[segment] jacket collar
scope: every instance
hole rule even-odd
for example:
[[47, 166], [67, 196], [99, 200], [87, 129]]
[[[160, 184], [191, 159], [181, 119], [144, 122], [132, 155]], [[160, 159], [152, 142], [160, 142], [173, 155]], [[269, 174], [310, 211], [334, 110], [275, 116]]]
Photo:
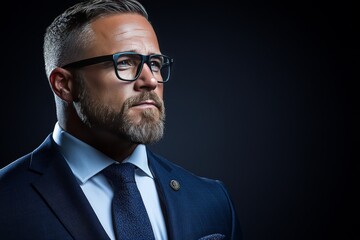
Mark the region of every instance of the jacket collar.
[[181, 197], [181, 189], [179, 188], [181, 183], [181, 177], [176, 174], [177, 171], [173, 171], [173, 166], [168, 164], [168, 161], [160, 156], [156, 155], [147, 148], [148, 159], [150, 168], [153, 173], [154, 179], [156, 183], [159, 197], [160, 197], [162, 210], [166, 221], [168, 238], [173, 240], [182, 239], [182, 228], [178, 221], [182, 215], [181, 210], [177, 207]]
[[54, 143], [50, 134], [45, 140], [31, 155], [31, 160], [29, 169], [39, 174], [39, 177], [32, 184], [34, 187], [74, 239], [109, 239], [77, 182], [65, 160], [57, 149], [57, 145]]

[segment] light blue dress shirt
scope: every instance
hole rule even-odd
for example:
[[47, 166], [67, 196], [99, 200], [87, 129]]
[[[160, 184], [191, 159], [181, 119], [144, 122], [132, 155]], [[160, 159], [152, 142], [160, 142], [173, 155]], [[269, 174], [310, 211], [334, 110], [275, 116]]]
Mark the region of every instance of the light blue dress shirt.
[[[105, 155], [96, 149], [78, 139], [66, 132], [56, 122], [53, 133], [53, 139], [60, 147], [61, 152], [70, 167], [78, 182], [104, 229], [110, 238], [115, 240], [111, 214], [111, 203], [113, 196], [113, 191], [111, 186], [100, 172], [115, 161]], [[166, 227], [163, 215], [161, 209], [160, 203], [153, 176], [149, 168], [145, 145], [139, 144], [134, 151], [124, 162], [129, 162], [137, 166], [135, 174], [135, 179], [146, 209], [149, 216], [153, 231], [157, 240], [163, 240], [167, 239]]]

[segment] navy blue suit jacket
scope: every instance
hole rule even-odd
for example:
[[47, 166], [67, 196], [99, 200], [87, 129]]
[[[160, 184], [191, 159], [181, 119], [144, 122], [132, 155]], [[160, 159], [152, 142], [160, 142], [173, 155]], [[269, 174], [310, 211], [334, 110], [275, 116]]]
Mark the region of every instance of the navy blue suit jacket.
[[[63, 240], [70, 239], [98, 240], [109, 239], [77, 182], [69, 167], [57, 148], [50, 134], [43, 143], [31, 153], [17, 160], [0, 170], [0, 239], [59, 239]], [[149, 167], [153, 173], [161, 200], [167, 228], [169, 240], [223, 239], [230, 239], [235, 240], [240, 239], [240, 231], [236, 214], [232, 203], [227, 191], [221, 182], [196, 176], [171, 162], [148, 151]], [[171, 180], [177, 180], [180, 184], [180, 189], [174, 190], [170, 185]]]

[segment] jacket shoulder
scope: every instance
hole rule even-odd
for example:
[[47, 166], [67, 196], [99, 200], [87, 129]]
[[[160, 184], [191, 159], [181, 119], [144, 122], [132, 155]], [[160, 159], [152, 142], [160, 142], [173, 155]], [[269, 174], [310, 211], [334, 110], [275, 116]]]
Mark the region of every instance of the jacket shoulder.
[[[10, 163], [1, 169], [0, 170], [0, 186], [6, 181], [12, 181], [21, 180], [23, 181], [29, 173], [36, 170], [30, 166], [34, 164], [33, 158], [39, 158], [50, 159], [50, 157], [53, 152], [53, 145], [51, 135], [50, 133], [43, 142], [35, 149], [31, 152], [21, 157]], [[46, 167], [45, 161], [41, 163]]]
[[31, 157], [31, 153], [29, 153], [19, 158], [0, 169], [0, 187], [8, 182], [12, 182], [13, 183], [18, 180], [20, 175], [24, 176], [25, 173], [28, 169], [30, 165]]

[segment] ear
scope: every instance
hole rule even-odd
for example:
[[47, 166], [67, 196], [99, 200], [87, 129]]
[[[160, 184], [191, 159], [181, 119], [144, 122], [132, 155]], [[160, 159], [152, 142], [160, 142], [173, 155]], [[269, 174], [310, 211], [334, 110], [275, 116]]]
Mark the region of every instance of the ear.
[[49, 81], [52, 89], [55, 94], [60, 98], [68, 103], [73, 101], [76, 96], [73, 96], [74, 92], [74, 83], [73, 74], [69, 71], [63, 68], [57, 67], [51, 73], [49, 77]]

